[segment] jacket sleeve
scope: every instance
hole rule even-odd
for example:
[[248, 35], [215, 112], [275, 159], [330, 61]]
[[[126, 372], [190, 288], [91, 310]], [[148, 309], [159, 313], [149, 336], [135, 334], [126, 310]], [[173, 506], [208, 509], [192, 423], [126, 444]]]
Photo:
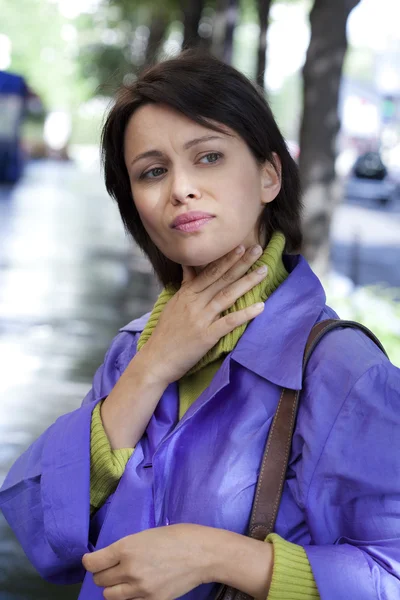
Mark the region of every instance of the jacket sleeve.
[[108, 497], [114, 492], [125, 470], [125, 468], [134, 450], [133, 448], [112, 449], [108, 438], [103, 426], [100, 410], [102, 402], [99, 402], [93, 410], [91, 421], [91, 454], [90, 477], [90, 511], [92, 515], [93, 513], [103, 506]]
[[317, 461], [306, 501], [306, 517], [311, 534], [312, 543], [304, 547], [322, 600], [394, 600], [400, 596], [400, 370], [386, 362], [370, 367], [356, 382], [347, 396], [325, 442], [321, 455]]
[[120, 356], [135, 352], [132, 346], [137, 340], [130, 332], [122, 332], [114, 339], [106, 355], [104, 362], [95, 374], [92, 387], [79, 409], [62, 416], [41, 435], [12, 466], [0, 490], [0, 508], [17, 537], [28, 558], [42, 577], [51, 582], [63, 584], [82, 581], [85, 573], [81, 563], [83, 554], [93, 549], [89, 536], [90, 514], [90, 433], [92, 412], [95, 406], [110, 393], [120, 375], [119, 360]]

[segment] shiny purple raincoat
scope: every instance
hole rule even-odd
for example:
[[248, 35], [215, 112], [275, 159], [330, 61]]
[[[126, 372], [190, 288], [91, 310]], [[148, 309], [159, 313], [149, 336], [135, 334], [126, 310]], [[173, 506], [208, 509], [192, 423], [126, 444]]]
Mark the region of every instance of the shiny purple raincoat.
[[[336, 316], [327, 306], [322, 286], [302, 257], [285, 257], [290, 275], [268, 300], [264, 312], [250, 324], [234, 350], [226, 358], [213, 380], [178, 423], [178, 386], [172, 383], [166, 390], [130, 460], [117, 489], [91, 521], [89, 515], [90, 432], [91, 413], [96, 403], [107, 396], [135, 353], [137, 339], [147, 317], [132, 322], [116, 336], [95, 376], [92, 388], [79, 409], [58, 419], [14, 464], [0, 492], [0, 506], [28, 556], [42, 576], [55, 583], [70, 583], [83, 581], [80, 600], [101, 600], [103, 591], [94, 585], [91, 574], [86, 574], [80, 562], [85, 552], [106, 546], [127, 535], [158, 526], [188, 522], [246, 533], [263, 450], [282, 387], [297, 389], [302, 386], [302, 356], [309, 333], [315, 322]], [[306, 371], [288, 471], [275, 531], [288, 540], [305, 547], [322, 600], [395, 600], [400, 598], [400, 373], [368, 338], [359, 331], [344, 329], [330, 332], [315, 350]], [[184, 596], [185, 600], [203, 600], [215, 597], [215, 584], [203, 584]]]

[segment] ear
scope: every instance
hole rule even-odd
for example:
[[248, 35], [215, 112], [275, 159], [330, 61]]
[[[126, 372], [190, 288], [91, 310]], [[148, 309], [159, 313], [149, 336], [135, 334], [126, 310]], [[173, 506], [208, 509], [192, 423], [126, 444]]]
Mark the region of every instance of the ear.
[[281, 162], [279, 156], [275, 153], [273, 153], [273, 163], [266, 160], [261, 169], [261, 204], [267, 204], [273, 201], [279, 193], [281, 188]]

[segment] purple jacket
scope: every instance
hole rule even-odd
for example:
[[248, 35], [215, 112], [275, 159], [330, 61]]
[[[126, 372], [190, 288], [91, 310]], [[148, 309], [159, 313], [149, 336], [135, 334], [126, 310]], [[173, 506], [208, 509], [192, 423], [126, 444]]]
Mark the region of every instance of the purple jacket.
[[[14, 464], [0, 492], [0, 506], [30, 560], [44, 578], [57, 583], [83, 582], [80, 600], [102, 600], [102, 592], [81, 566], [82, 555], [89, 550], [104, 547], [124, 536], [152, 527], [184, 522], [191, 522], [246, 533], [263, 450], [282, 386], [297, 389], [302, 386], [302, 356], [311, 327], [318, 321], [336, 316], [326, 305], [322, 286], [302, 257], [285, 257], [290, 275], [268, 300], [264, 312], [249, 325], [233, 352], [228, 355], [211, 383], [178, 423], [178, 384], [168, 386], [128, 464], [116, 491], [90, 523], [89, 510], [90, 434], [91, 413], [96, 403], [107, 396], [135, 353], [137, 339], [148, 315], [125, 326], [113, 341], [80, 409], [59, 418]], [[400, 597], [400, 373], [363, 333], [345, 328], [328, 333], [312, 355], [304, 380], [290, 461], [275, 531], [286, 539], [305, 547], [322, 600], [395, 600]], [[214, 597], [216, 585], [205, 583], [183, 597], [187, 600], [203, 600]]]

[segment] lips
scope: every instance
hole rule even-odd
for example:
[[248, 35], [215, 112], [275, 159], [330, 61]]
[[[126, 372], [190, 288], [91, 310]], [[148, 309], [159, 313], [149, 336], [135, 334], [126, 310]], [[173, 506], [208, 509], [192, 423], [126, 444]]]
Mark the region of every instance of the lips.
[[208, 220], [214, 217], [212, 214], [199, 211], [191, 211], [180, 215], [176, 217], [171, 226], [172, 228], [176, 228], [189, 223], [196, 221], [203, 221]]

